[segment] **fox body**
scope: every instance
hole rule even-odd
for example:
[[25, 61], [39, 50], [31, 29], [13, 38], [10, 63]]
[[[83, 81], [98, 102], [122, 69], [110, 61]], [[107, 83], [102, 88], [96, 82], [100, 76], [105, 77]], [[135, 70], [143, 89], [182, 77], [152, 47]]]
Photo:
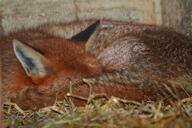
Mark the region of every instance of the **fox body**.
[[[192, 46], [192, 41], [187, 37], [174, 31], [156, 26], [133, 24], [120, 22], [102, 21], [100, 26], [92, 35], [86, 43], [80, 43], [53, 36], [36, 31], [27, 31], [15, 33], [9, 35], [1, 38], [1, 48], [3, 87], [3, 96], [10, 98], [25, 109], [35, 109], [50, 105], [57, 99], [61, 100], [66, 96], [67, 90], [67, 86], [71, 81], [73, 85], [73, 93], [76, 94], [87, 97], [89, 94], [89, 88], [83, 83], [82, 79], [85, 78], [91, 82], [92, 86], [92, 92], [97, 93], [104, 93], [108, 96], [117, 96], [121, 98], [136, 100], [140, 101], [145, 100], [154, 100], [160, 98], [167, 98], [179, 93], [181, 97], [190, 95], [192, 90], [191, 86]], [[173, 89], [175, 91], [169, 91]]]

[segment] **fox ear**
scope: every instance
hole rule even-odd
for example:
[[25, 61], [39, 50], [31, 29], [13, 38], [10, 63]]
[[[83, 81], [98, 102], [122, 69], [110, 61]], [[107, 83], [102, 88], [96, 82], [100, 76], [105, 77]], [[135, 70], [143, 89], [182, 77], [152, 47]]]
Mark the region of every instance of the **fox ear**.
[[96, 21], [92, 24], [89, 26], [84, 30], [77, 34], [73, 36], [70, 40], [75, 41], [87, 41], [89, 38], [93, 33], [96, 29], [100, 23], [100, 21], [98, 20]]
[[47, 59], [42, 55], [41, 54], [30, 47], [24, 44], [17, 40], [13, 40], [13, 46], [14, 52], [17, 58], [21, 64], [25, 71], [27, 75], [28, 76], [32, 78], [42, 78], [47, 76], [51, 73], [53, 72], [52, 67], [48, 59]]
[[101, 26], [102, 25], [98, 25], [94, 32], [92, 34], [87, 41], [85, 45], [85, 49], [86, 51], [91, 53], [93, 51], [98, 50], [93, 48], [97, 45], [98, 45], [96, 40], [98, 37], [100, 32]]

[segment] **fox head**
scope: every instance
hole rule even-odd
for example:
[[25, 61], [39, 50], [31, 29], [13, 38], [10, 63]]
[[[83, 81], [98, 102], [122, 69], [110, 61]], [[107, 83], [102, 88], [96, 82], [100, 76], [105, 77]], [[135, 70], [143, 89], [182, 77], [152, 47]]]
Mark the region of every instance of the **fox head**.
[[[88, 54], [84, 49], [84, 47], [85, 43], [81, 43], [84, 41], [85, 42], [93, 31], [98, 25], [100, 21], [97, 21], [91, 25], [83, 31], [75, 35], [71, 38], [71, 41], [57, 38], [53, 37], [51, 39], [49, 38], [44, 38], [40, 40], [35, 41], [35, 43], [34, 48], [27, 45], [15, 39], [13, 41], [12, 40], [14, 53], [17, 59], [20, 63], [24, 70], [26, 75], [31, 79], [34, 84], [41, 84], [44, 80], [50, 76], [54, 75], [61, 71], [64, 72], [70, 76], [69, 72], [78, 74], [78, 73], [91, 75], [100, 72], [100, 67], [96, 59]], [[78, 44], [77, 42], [78, 39]], [[33, 44], [32, 42], [31, 45]]]
[[[97, 74], [101, 72], [101, 68], [99, 64], [95, 58], [85, 52], [84, 47], [85, 46], [81, 46], [72, 42], [61, 39], [43, 39], [45, 40], [40, 40], [34, 43], [34, 44], [38, 45], [33, 48], [17, 40], [13, 40], [13, 48], [15, 56], [21, 65], [24, 71], [25, 71], [25, 75], [30, 79], [33, 84], [39, 86], [47, 79], [60, 73], [66, 74], [66, 77], [71, 75], [78, 76], [78, 74], [82, 74], [79, 76], [89, 75], [89, 76]], [[39, 52], [38, 50], [34, 49], [39, 49]]]
[[[11, 98], [14, 102], [18, 103], [21, 107], [34, 109], [31, 99], [36, 101], [34, 107], [43, 105], [36, 105], [43, 101], [40, 99], [37, 100], [36, 93], [39, 91], [26, 92], [26, 90], [30, 90], [30, 88], [43, 90], [46, 93], [44, 94], [55, 93], [54, 96], [58, 90], [66, 88], [67, 84], [70, 82], [74, 83], [82, 80], [82, 78], [99, 74], [103, 71], [97, 59], [87, 53], [84, 49], [84, 44], [77, 42], [66, 40], [59, 38], [45, 38], [32, 41], [26, 42], [25, 43], [19, 40], [14, 39], [11, 43], [6, 43], [5, 45], [11, 44], [12, 49], [10, 50], [3, 49], [2, 55], [3, 61], [3, 90], [4, 96]], [[52, 103], [50, 99], [42, 106], [47, 106], [47, 103]], [[27, 96], [31, 100], [25, 100], [22, 98], [27, 98]], [[48, 96], [45, 96], [43, 100], [45, 101], [45, 97], [51, 98]], [[63, 90], [63, 95], [67, 92]], [[52, 101], [56, 99], [52, 97]]]
[[1, 51], [1, 58], [2, 62], [1, 66], [2, 72], [3, 98], [9, 98], [15, 102], [21, 107], [25, 109], [36, 109], [53, 103], [56, 98], [57, 92], [62, 92], [60, 99], [63, 99], [64, 95], [66, 95], [66, 87], [70, 82], [77, 83], [86, 77], [94, 76], [101, 73], [102, 69], [100, 64], [95, 57], [86, 52], [85, 47], [87, 40], [98, 24], [98, 21], [97, 21], [83, 31], [74, 35], [71, 39], [67, 39], [59, 38], [37, 30], [29, 30], [13, 33], [0, 39]]

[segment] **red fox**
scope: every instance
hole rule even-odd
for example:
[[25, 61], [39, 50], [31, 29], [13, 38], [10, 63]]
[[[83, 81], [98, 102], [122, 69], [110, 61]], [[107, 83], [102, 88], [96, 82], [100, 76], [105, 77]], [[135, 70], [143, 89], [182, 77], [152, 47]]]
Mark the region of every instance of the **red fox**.
[[93, 93], [104, 93], [108, 96], [116, 96], [122, 98], [140, 101], [153, 100], [172, 97], [177, 99], [177, 95], [182, 97], [191, 95], [192, 89], [191, 85], [192, 63], [192, 40], [185, 36], [174, 31], [168, 29], [155, 26], [106, 21], [102, 21], [100, 27], [92, 34], [87, 43], [80, 43], [73, 40], [72, 41], [42, 33], [42, 32], [30, 30], [21, 32], [13, 33], [0, 39], [1, 47], [3, 96], [10, 98], [19, 105], [22, 109], [31, 109], [36, 110], [42, 107], [50, 105], [56, 100], [54, 99], [62, 100], [66, 96], [67, 90], [67, 86], [71, 80], [73, 86], [73, 93], [79, 95], [87, 97], [89, 96], [89, 88], [85, 86], [82, 80], [84, 78], [91, 82]]

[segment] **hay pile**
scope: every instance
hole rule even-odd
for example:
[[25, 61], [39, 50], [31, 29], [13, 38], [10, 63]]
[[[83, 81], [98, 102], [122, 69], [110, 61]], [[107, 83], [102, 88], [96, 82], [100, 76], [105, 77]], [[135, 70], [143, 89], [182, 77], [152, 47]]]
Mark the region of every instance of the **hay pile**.
[[10, 128], [18, 128], [16, 127], [25, 128], [62, 128], [66, 127], [75, 128], [128, 128], [192, 128], [192, 98], [184, 99], [167, 105], [161, 101], [158, 102], [140, 103], [133, 101], [123, 100], [115, 97], [111, 97], [110, 99], [103, 98], [102, 96], [98, 96], [101, 98], [95, 98], [99, 95], [92, 95], [87, 101], [87, 105], [83, 107], [78, 107], [73, 104], [73, 98], [69, 97], [64, 101], [56, 101], [54, 105], [49, 107], [43, 108], [36, 112], [30, 111], [24, 111], [19, 108], [16, 104], [9, 102], [4, 103], [4, 107], [3, 110], [4, 114], [4, 118], [3, 123], [5, 127]]

